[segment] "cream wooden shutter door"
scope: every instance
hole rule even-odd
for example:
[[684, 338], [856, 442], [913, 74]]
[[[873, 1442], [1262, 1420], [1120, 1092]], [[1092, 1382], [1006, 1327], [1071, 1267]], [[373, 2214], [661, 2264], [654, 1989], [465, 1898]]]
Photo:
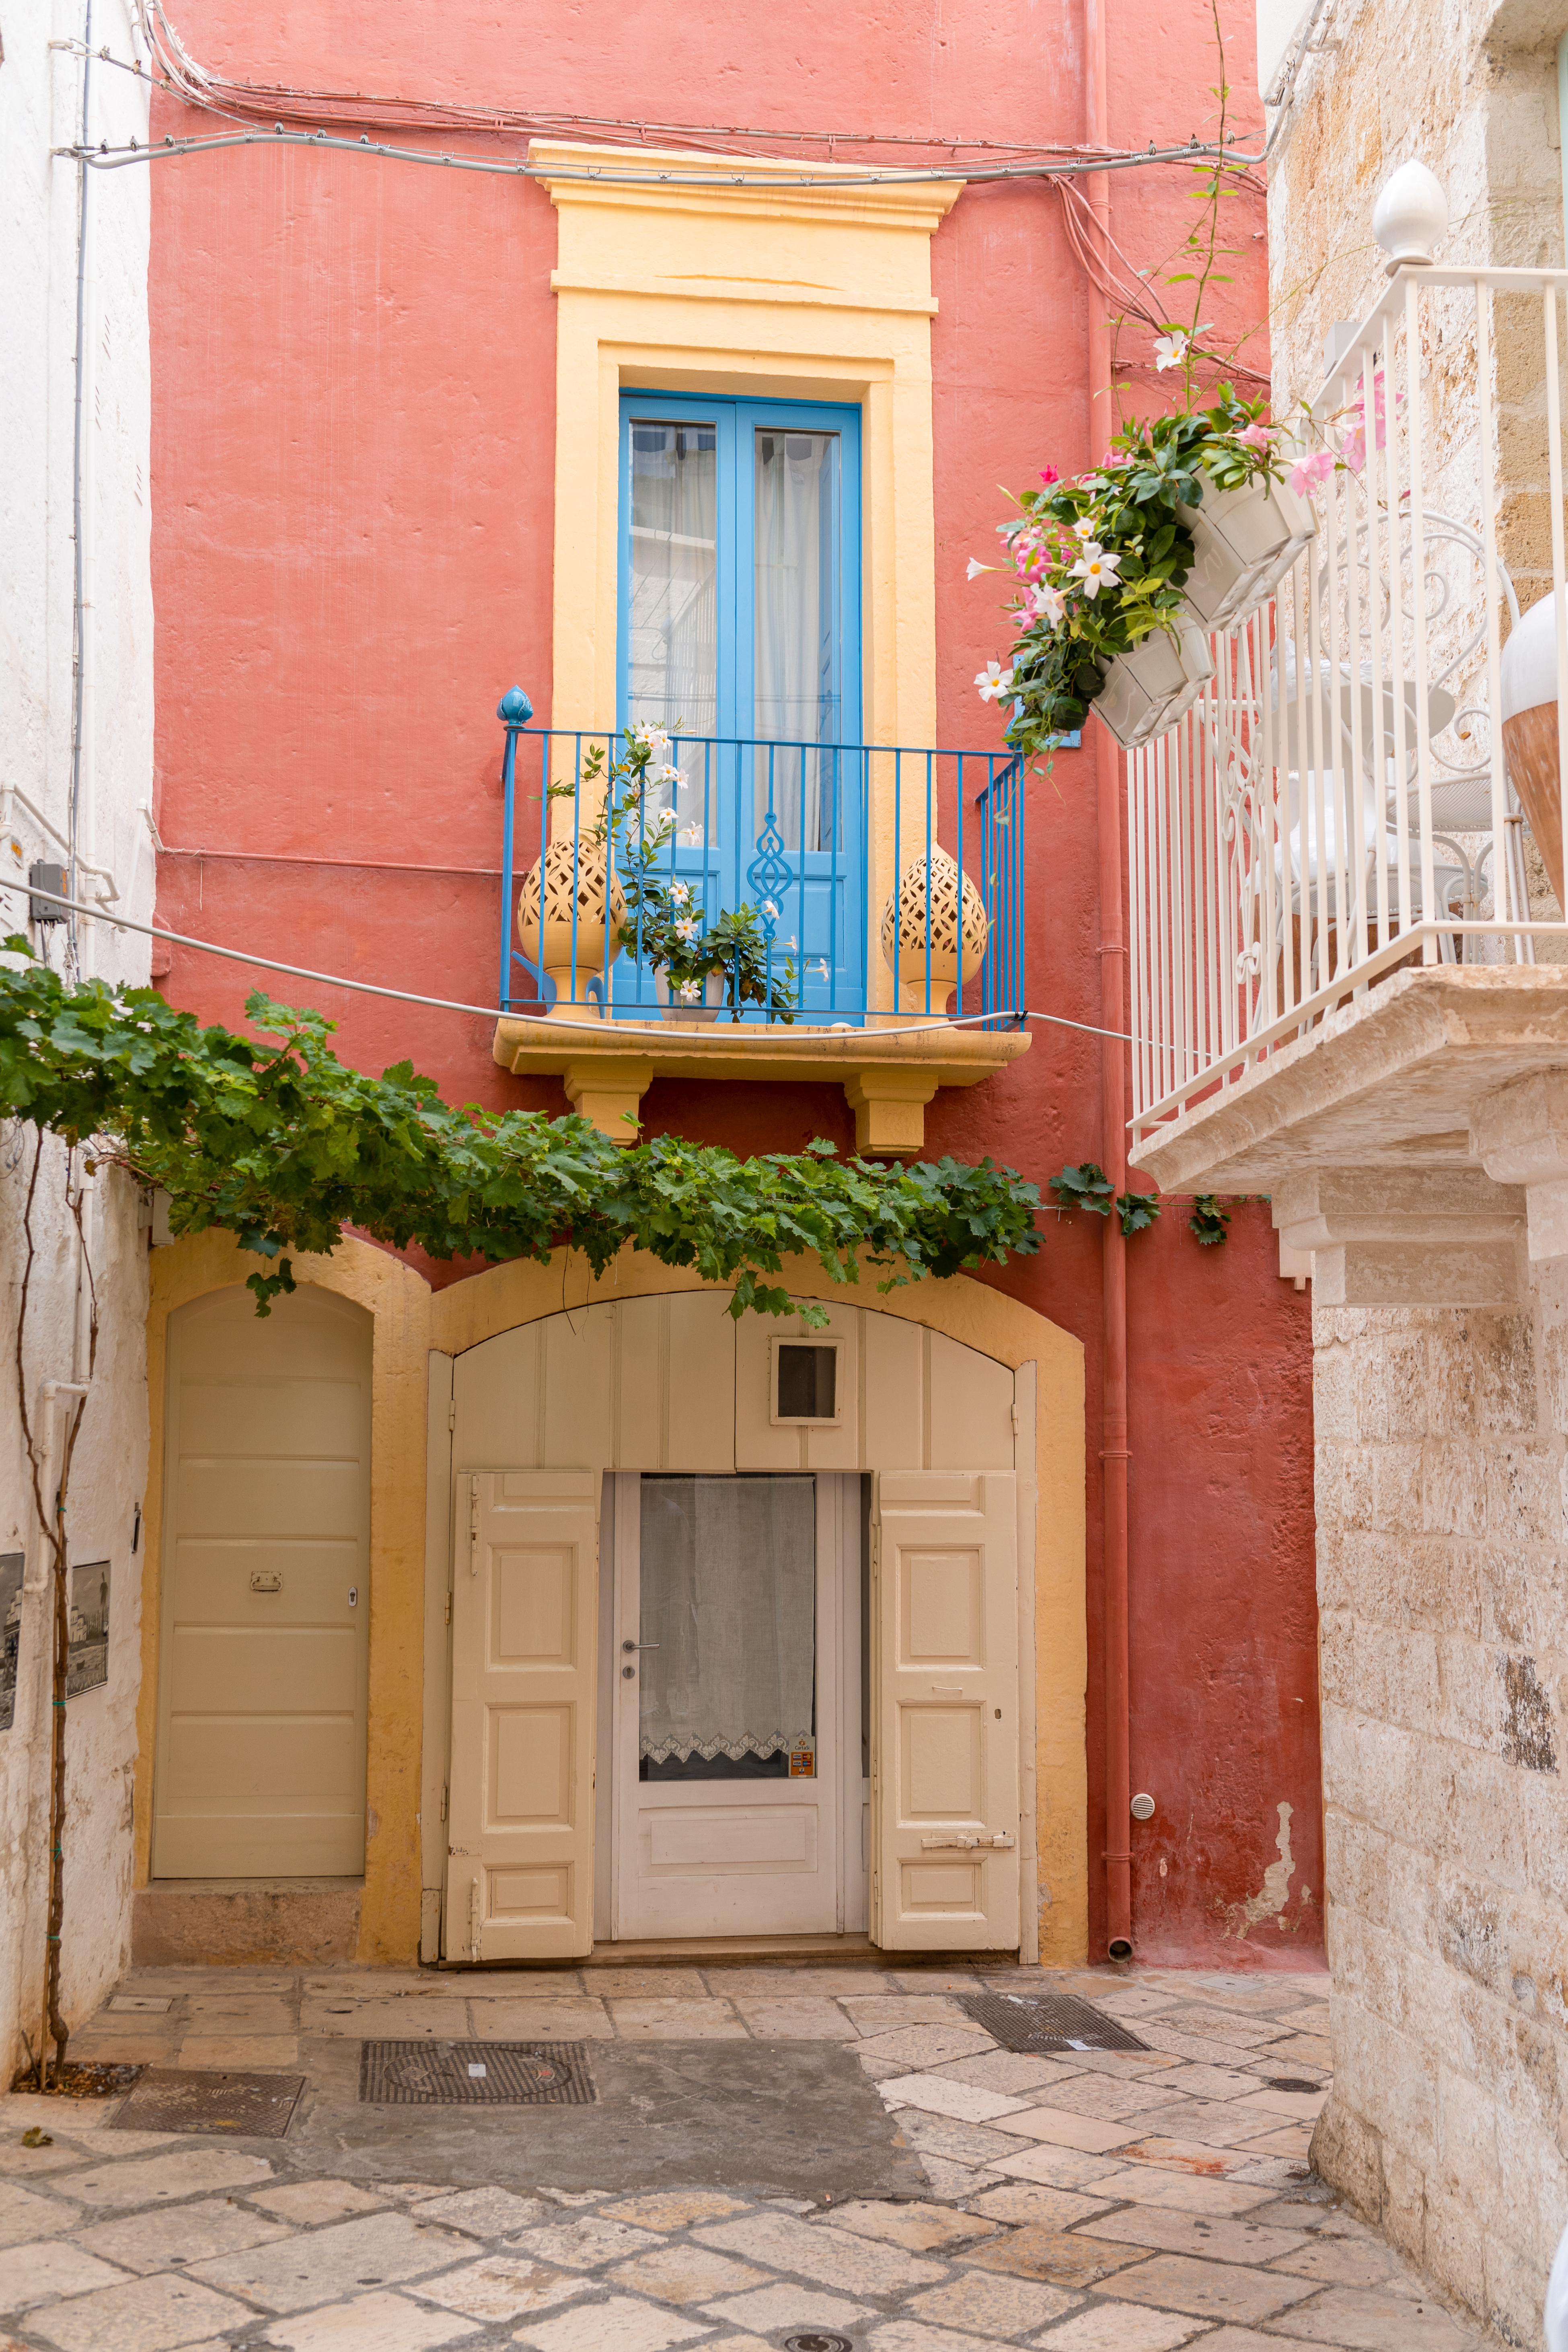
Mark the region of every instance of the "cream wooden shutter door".
[[599, 1475], [592, 1471], [466, 1473], [458, 1478], [452, 1612], [453, 1707], [445, 1952], [453, 1960], [582, 1956], [592, 1948], [595, 1699]]
[[872, 1941], [886, 1949], [1016, 1949], [1020, 1933], [1016, 1475], [889, 1471], [877, 1478], [872, 1527]]

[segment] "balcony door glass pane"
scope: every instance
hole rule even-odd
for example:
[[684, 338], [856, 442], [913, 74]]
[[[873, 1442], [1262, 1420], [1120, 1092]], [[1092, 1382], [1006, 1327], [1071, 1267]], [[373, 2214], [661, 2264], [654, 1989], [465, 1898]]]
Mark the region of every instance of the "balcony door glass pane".
[[[716, 429], [712, 424], [646, 421], [633, 417], [630, 429], [630, 599], [627, 691], [628, 717], [696, 738], [718, 733], [718, 458]], [[701, 812], [701, 753], [694, 751], [674, 756], [688, 776], [677, 800], [668, 783], [649, 795], [649, 816], [673, 811], [683, 826]]]
[[639, 1777], [643, 1781], [809, 1777], [815, 1773], [816, 1530], [815, 1480], [804, 1475], [648, 1476], [641, 1479], [640, 1537]]
[[[754, 734], [766, 742], [791, 747], [841, 743], [843, 700], [838, 551], [839, 435], [758, 426], [754, 432]], [[773, 819], [786, 849], [826, 850], [836, 842], [835, 765], [805, 748], [783, 749], [757, 763], [758, 829], [765, 822], [771, 782]]]

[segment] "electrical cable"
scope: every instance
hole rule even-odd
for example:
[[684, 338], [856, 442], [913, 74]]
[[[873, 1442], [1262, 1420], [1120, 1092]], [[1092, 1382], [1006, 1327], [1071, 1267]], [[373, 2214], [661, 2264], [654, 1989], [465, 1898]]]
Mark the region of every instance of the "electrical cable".
[[[133, 0], [142, 36], [171, 89], [190, 105], [239, 121], [307, 121], [314, 125], [332, 115], [363, 130], [379, 126], [401, 131], [580, 133], [584, 131], [633, 131], [644, 143], [651, 137], [685, 141], [745, 139], [837, 146], [893, 145], [979, 149], [984, 152], [1051, 152], [1049, 142], [1003, 142], [932, 134], [924, 140], [908, 134], [663, 124], [637, 119], [588, 116], [554, 110], [515, 110], [235, 81], [202, 67], [193, 58], [170, 21], [163, 0]], [[1170, 155], [1126, 156], [1128, 163], [1216, 152], [1200, 148], [1195, 139]]]
[[[553, 1016], [503, 1013], [498, 1006], [436, 998], [296, 966], [174, 932], [23, 883], [0, 882], [0, 886], [131, 931], [240, 963], [381, 998], [436, 1009], [525, 1022], [561, 1038], [563, 1024]], [[1035, 1021], [1134, 1043], [1155, 1043], [1044, 1012], [1026, 1010], [995, 1014], [935, 1015], [896, 1027], [880, 1028], [865, 1033], [879, 1039], [929, 1034], [934, 1026], [946, 1029], [1003, 1020], [1019, 1027]], [[651, 1037], [668, 1041], [669, 1029], [616, 1022], [614, 1034], [618, 1038]], [[817, 1034], [846, 1034], [847, 1028]]]
[[1261, 160], [1239, 154], [1236, 150], [1194, 143], [1109, 155], [1079, 155], [1024, 164], [856, 169], [831, 166], [788, 176], [776, 172], [706, 173], [679, 171], [611, 171], [594, 166], [563, 167], [396, 147], [363, 137], [355, 141], [322, 131], [289, 131], [279, 126], [269, 132], [244, 131], [200, 139], [166, 137], [160, 142], [142, 146], [132, 138], [126, 147], [65, 147], [51, 152], [100, 171], [185, 155], [258, 145], [272, 147], [298, 146], [519, 179], [620, 187], [668, 186], [676, 190], [725, 190], [736, 187], [853, 191], [860, 185], [982, 184], [1040, 180], [1171, 164], [1185, 166], [1215, 159], [1240, 164]]
[[[84, 573], [83, 494], [84, 381], [87, 362], [85, 342], [89, 177], [84, 167], [79, 173], [75, 301], [74, 396], [72, 457], [73, 583], [73, 666], [67, 864], [68, 887], [74, 897], [79, 886], [78, 858], [87, 664], [87, 618]], [[92, 60], [90, 47], [93, 0], [85, 0], [79, 162], [89, 152], [89, 110]], [[67, 931], [72, 955], [78, 951], [75, 921]]]

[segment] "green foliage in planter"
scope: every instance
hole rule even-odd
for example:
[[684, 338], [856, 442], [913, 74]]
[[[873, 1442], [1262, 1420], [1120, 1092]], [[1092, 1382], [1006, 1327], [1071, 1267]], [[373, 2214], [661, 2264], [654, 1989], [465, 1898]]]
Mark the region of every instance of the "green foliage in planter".
[[[881, 1274], [880, 1290], [1036, 1253], [1038, 1189], [992, 1160], [890, 1165], [837, 1156], [831, 1144], [751, 1159], [672, 1137], [623, 1149], [581, 1118], [451, 1107], [405, 1062], [374, 1078], [342, 1065], [328, 1044], [334, 1024], [253, 993], [246, 1007], [259, 1036], [204, 1025], [150, 990], [110, 990], [99, 982], [74, 983], [34, 962], [0, 970], [0, 1113], [27, 1119], [168, 1191], [173, 1234], [223, 1228], [271, 1265], [247, 1278], [261, 1312], [295, 1284], [290, 1252], [330, 1252], [348, 1227], [393, 1247], [417, 1245], [433, 1258], [546, 1259], [562, 1245], [580, 1250], [598, 1275], [628, 1245], [732, 1287], [731, 1308], [826, 1320], [822, 1307], [794, 1308], [776, 1276], [789, 1255], [815, 1255], [835, 1283], [857, 1282], [861, 1255]], [[27, 940], [12, 936], [6, 950], [26, 958]]]
[[[795, 964], [773, 951], [769, 925], [776, 920], [776, 909], [744, 904], [709, 919], [702, 909], [700, 887], [680, 876], [668, 852], [680, 839], [675, 817], [666, 810], [649, 817], [649, 787], [680, 790], [681, 772], [668, 755], [675, 746], [668, 730], [646, 723], [624, 730], [624, 749], [607, 759], [604, 745], [593, 745], [584, 760], [582, 782], [604, 787], [605, 798], [583, 843], [596, 853], [609, 839], [614, 870], [626, 910], [616, 934], [618, 945], [668, 975], [672, 997], [700, 1005], [709, 976], [722, 975], [731, 1019], [738, 1021], [748, 1003], [766, 1010], [769, 1020], [792, 1026], [800, 1001]], [[576, 797], [575, 785], [551, 785], [551, 797]]]
[[1020, 583], [1013, 609], [1018, 630], [1005, 670], [994, 663], [977, 680], [984, 697], [1014, 703], [1006, 740], [1027, 755], [1048, 749], [1059, 734], [1079, 727], [1104, 683], [1102, 665], [1138, 647], [1156, 628], [1172, 629], [1184, 614], [1183, 588], [1194, 559], [1194, 541], [1181, 510], [1200, 508], [1207, 488], [1226, 490], [1281, 474], [1275, 432], [1259, 422], [1263, 402], [1246, 402], [1226, 386], [1213, 407], [1129, 423], [1100, 467], [1065, 484], [1047, 467], [1040, 488], [1019, 496], [1020, 517], [998, 527]]

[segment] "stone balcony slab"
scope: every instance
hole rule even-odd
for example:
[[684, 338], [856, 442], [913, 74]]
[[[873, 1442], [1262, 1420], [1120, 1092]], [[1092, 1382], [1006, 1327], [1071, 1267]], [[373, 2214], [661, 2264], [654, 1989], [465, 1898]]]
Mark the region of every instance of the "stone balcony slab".
[[1568, 967], [1436, 967], [1401, 971], [1330, 1014], [1321, 1024], [1131, 1146], [1134, 1163], [1169, 1192], [1272, 1191], [1288, 1173], [1310, 1168], [1481, 1169], [1487, 1162], [1471, 1130], [1485, 1099], [1520, 1077], [1568, 1067]]
[[918, 1157], [924, 1147], [924, 1109], [941, 1087], [973, 1087], [1016, 1062], [1030, 1046], [1028, 1032], [963, 1027], [942, 1018], [914, 1024], [895, 1016], [858, 1028], [679, 1023], [652, 1024], [503, 1015], [498, 1022], [492, 1048], [495, 1061], [514, 1074], [560, 1076], [573, 1107], [619, 1144], [636, 1141], [641, 1101], [656, 1076], [771, 1083], [830, 1081], [841, 1085], [856, 1118], [856, 1149], [872, 1157]]

